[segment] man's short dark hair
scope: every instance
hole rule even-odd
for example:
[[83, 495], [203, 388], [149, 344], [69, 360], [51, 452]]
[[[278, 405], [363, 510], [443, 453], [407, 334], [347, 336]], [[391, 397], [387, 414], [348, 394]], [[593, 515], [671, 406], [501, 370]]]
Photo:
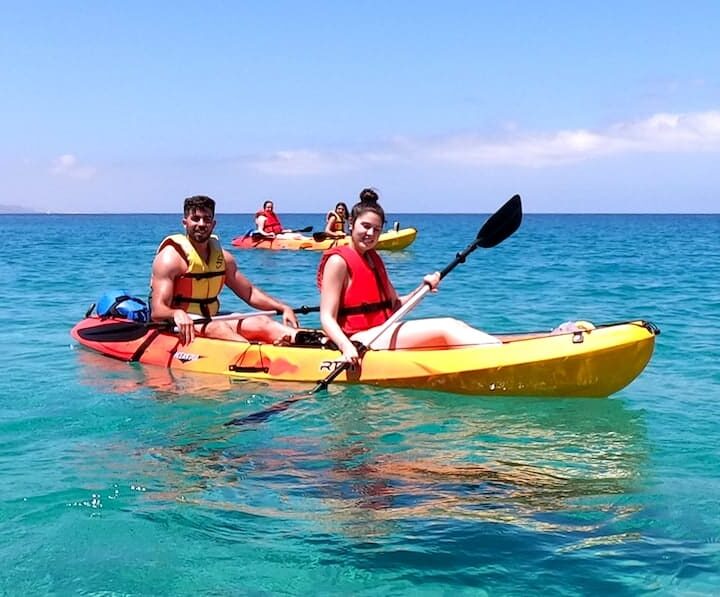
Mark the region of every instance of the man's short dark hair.
[[203, 209], [209, 211], [214, 218], [215, 212], [215, 201], [208, 196], [197, 195], [186, 198], [184, 202], [184, 214], [187, 218], [195, 209]]

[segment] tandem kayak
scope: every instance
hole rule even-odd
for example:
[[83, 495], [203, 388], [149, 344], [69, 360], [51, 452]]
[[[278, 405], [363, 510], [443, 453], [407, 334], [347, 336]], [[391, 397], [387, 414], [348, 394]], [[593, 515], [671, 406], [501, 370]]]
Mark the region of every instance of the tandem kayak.
[[[495, 335], [500, 342], [480, 345], [368, 351], [363, 358], [360, 369], [342, 371], [334, 381], [338, 383], [359, 383], [385, 387], [412, 388], [471, 395], [575, 397], [605, 397], [617, 392], [634, 380], [643, 370], [651, 358], [659, 329], [651, 322], [637, 320], [595, 326], [584, 324], [563, 326], [553, 331]], [[319, 334], [309, 334], [313, 339], [305, 345], [280, 346], [197, 337], [192, 343], [183, 346], [176, 335], [158, 325], [89, 315], [74, 326], [70, 334], [81, 346], [112, 358], [190, 372], [219, 374], [240, 379], [300, 382], [312, 385], [338, 367], [340, 353], [318, 341]]]
[[[260, 238], [247, 234], [243, 236], [234, 238], [231, 242], [233, 247], [245, 249], [294, 250], [310, 250], [323, 251], [338, 246], [343, 246], [349, 244], [350, 240], [349, 236], [339, 239], [332, 239], [328, 238], [321, 240], [312, 237], [290, 238]], [[413, 228], [405, 228], [397, 230], [389, 230], [380, 235], [376, 249], [385, 250], [401, 250], [413, 243], [417, 235], [417, 230]]]

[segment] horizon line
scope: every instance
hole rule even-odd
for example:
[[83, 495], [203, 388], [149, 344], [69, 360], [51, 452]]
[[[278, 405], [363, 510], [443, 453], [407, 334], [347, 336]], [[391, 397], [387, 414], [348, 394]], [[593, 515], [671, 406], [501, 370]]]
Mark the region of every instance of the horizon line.
[[[182, 211], [164, 212], [82, 212], [38, 211], [0, 211], [0, 216], [135, 216], [182, 215]], [[616, 216], [629, 215], [678, 216], [689, 215], [705, 216], [720, 215], [720, 212], [599, 212], [544, 212], [523, 211], [523, 215], [607, 215]], [[395, 215], [415, 215], [432, 216], [455, 215], [488, 215], [494, 212], [468, 211], [459, 211], [457, 212], [386, 212]], [[322, 216], [325, 212], [295, 212], [287, 211], [282, 215], [303, 215]], [[217, 212], [216, 215], [221, 216], [232, 215], [253, 216], [255, 212]]]

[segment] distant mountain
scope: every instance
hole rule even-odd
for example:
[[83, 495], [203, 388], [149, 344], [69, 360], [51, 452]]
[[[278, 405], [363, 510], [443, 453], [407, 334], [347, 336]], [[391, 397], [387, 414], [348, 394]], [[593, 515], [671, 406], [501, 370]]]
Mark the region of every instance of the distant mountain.
[[27, 213], [37, 213], [36, 211], [22, 206], [12, 205], [6, 205], [0, 204], [0, 214], [4, 213], [7, 214], [14, 213], [12, 214]]

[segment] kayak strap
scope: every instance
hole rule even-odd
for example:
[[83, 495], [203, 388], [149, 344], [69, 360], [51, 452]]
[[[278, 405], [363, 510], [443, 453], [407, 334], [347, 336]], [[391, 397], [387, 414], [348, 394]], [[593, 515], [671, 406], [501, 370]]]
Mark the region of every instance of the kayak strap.
[[136, 350], [133, 354], [129, 360], [129, 362], [137, 362], [141, 357], [147, 349], [158, 336], [161, 330], [156, 328], [149, 333], [146, 338]]
[[652, 322], [643, 320], [641, 324], [644, 328], [655, 335], [660, 335], [661, 331], [659, 327], [655, 324]]
[[611, 327], [626, 324], [630, 324], [642, 327], [654, 335], [660, 335], [661, 331], [659, 327], [651, 321], [645, 320], [627, 320], [629, 321], [624, 321], [608, 323], [601, 324], [596, 327]]
[[370, 313], [387, 309], [392, 309], [396, 306], [390, 299], [371, 303], [364, 303], [360, 305], [348, 307], [339, 308], [339, 315], [363, 314]]
[[[245, 350], [240, 354], [235, 363], [228, 366], [229, 371], [239, 373], [269, 373], [269, 366], [266, 365], [263, 356], [261, 346], [259, 343], [249, 343]], [[252, 347], [256, 347], [259, 358], [259, 363], [256, 359], [250, 364], [244, 365], [243, 363], [248, 355], [248, 352]]]

